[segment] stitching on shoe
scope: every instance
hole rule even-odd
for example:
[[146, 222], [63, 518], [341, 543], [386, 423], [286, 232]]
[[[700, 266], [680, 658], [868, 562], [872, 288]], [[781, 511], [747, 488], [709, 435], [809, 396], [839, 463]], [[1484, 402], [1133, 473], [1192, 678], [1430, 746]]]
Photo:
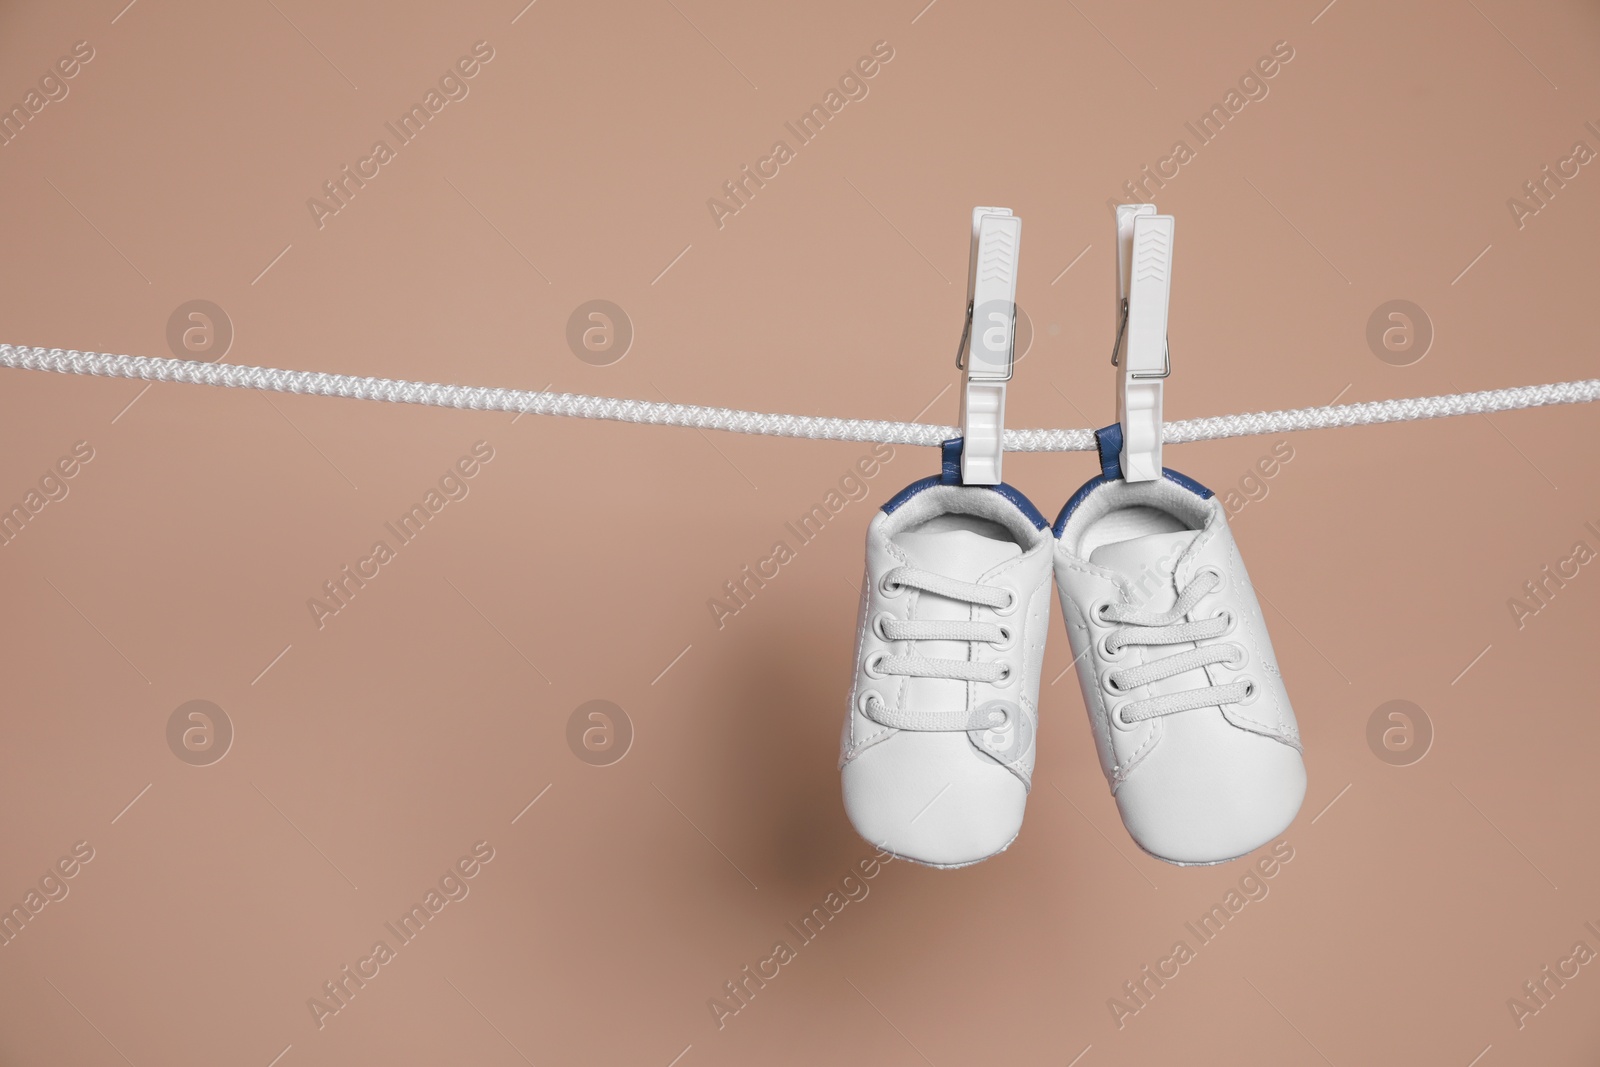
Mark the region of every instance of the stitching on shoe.
[[858, 705], [862, 683], [860, 666], [861, 655], [865, 650], [865, 635], [872, 613], [871, 579], [870, 566], [864, 569], [862, 596], [860, 605], [856, 641], [857, 663], [854, 682], [849, 695], [849, 741], [845, 762], [852, 758], [857, 750], [856, 721], [859, 714]]
[[[1116, 739], [1118, 732], [1111, 720], [1111, 711], [1104, 693], [1098, 682], [1099, 670], [1099, 655], [1086, 614], [1076, 600], [1067, 600], [1077, 621], [1078, 627], [1091, 640], [1084, 660], [1079, 660], [1080, 688], [1085, 692], [1086, 702], [1092, 692], [1097, 726], [1105, 731], [1113, 768], [1107, 778], [1113, 791], [1142, 760], [1160, 738], [1159, 721], [1151, 720], [1147, 737], [1124, 761], [1118, 757]], [[1083, 674], [1085, 660], [1089, 663], [1090, 669], [1096, 680], [1093, 686], [1087, 684], [1087, 676]], [[1068, 624], [1069, 640], [1072, 632], [1071, 620], [1065, 620]], [[1072, 648], [1076, 660], [1079, 650]]]
[[[898, 712], [903, 712], [909, 683], [908, 679], [900, 678], [895, 683], [894, 709]], [[910, 566], [910, 560], [906, 553], [886, 535], [884, 539], [886, 551], [903, 566]], [[907, 590], [907, 618], [914, 617], [921, 594], [920, 590]], [[894, 732], [896, 729], [872, 720], [880, 727], [878, 731], [869, 736], [873, 739]]]
[[[1247, 630], [1252, 648], [1263, 671], [1272, 674], [1280, 682], [1272, 697], [1272, 711], [1276, 720], [1274, 724], [1236, 710], [1239, 718], [1260, 726], [1264, 734], [1289, 744], [1302, 752], [1297, 727], [1291, 727], [1284, 711], [1290, 706], [1282, 691], [1281, 673], [1277, 668], [1274, 656], [1269, 656], [1270, 637], [1266, 629], [1264, 615], [1252, 587], [1251, 599], [1255, 601], [1255, 610], [1247, 617], [1240, 620], [1241, 626]], [[1236, 542], [1231, 539], [1226, 575], [1231, 589], [1247, 571]], [[1260, 620], [1259, 631], [1255, 621]]]
[[1061, 543], [1057, 541], [1059, 561], [1065, 565], [1067, 569], [1120, 584], [1124, 580], [1116, 572], [1085, 562], [1081, 562]]
[[[1225, 721], [1236, 728], [1250, 730], [1241, 723], [1247, 723], [1260, 729], [1249, 731], [1273, 736], [1281, 731], [1281, 709], [1278, 713], [1280, 727], [1275, 731], [1272, 724], [1246, 711], [1237, 702], [1219, 707]], [[1238, 555], [1236, 548], [1231, 557], [1223, 561], [1223, 565], [1217, 568], [1222, 575], [1224, 584], [1218, 591], [1232, 592], [1235, 585], [1235, 574], [1234, 561]], [[1236, 635], [1241, 629], [1249, 634], [1249, 644], [1258, 662], [1265, 662], [1255, 631], [1248, 618], [1237, 619]], [[1223, 664], [1208, 664], [1203, 669], [1209, 683], [1214, 686], [1226, 684], [1228, 679], [1220, 676]], [[1278, 703], [1275, 696], [1272, 701], [1275, 708]]]
[[[1053, 576], [1049, 553], [1042, 553], [1042, 575], [1028, 594], [1027, 604], [1018, 606], [1019, 628], [1026, 625], [1041, 593], [1049, 597]], [[1018, 693], [1017, 703], [1032, 730], [1032, 750], [1036, 761], [1038, 749], [1040, 712], [1037, 695], [1030, 699], [1025, 690]], [[1022, 659], [1021, 671], [1028, 672], [1032, 655], [1029, 649], [1030, 641], [1038, 648], [1041, 669], [1044, 642], [1031, 636], [1025, 639], [1019, 633], [1014, 653]], [[1025, 768], [1004, 766], [1024, 783], [1026, 793], [1031, 795], [1033, 766]], [[1019, 564], [1027, 560], [1027, 553], [1011, 563]], [[1048, 610], [1042, 627], [1048, 630]], [[1019, 679], [1019, 685], [1025, 684]]]
[[[862, 662], [858, 653], [856, 668], [856, 687], [852, 692], [850, 713], [852, 744], [851, 759], [856, 756], [873, 742], [894, 732], [895, 728], [877, 722], [864, 714], [856, 705], [856, 697], [861, 686]], [[870, 563], [865, 570], [865, 580], [869, 585], [864, 591], [866, 598], [866, 609], [859, 624], [865, 629], [871, 618], [875, 583], [881, 579], [873, 579]], [[909, 560], [887, 535], [882, 535], [882, 543], [885, 551], [902, 565], [909, 565]], [[857, 738], [855, 730], [856, 719], [858, 715], [870, 722], [876, 729]], [[905, 684], [901, 679], [897, 700], [903, 700]], [[858, 651], [864, 651], [862, 645], [858, 643]], [[871, 546], [869, 537], [868, 553], [870, 557]]]
[[[1285, 703], [1274, 693], [1271, 702], [1276, 724], [1245, 711], [1237, 703], [1221, 706], [1224, 719], [1236, 728], [1250, 730], [1251, 726], [1259, 728], [1251, 731], [1283, 741], [1298, 734], [1289, 730], [1283, 711]], [[1241, 554], [1236, 543], [1229, 543], [1226, 557], [1216, 567], [1223, 576], [1224, 584], [1220, 589], [1232, 593], [1244, 568]], [[1179, 578], [1180, 583], [1191, 579], [1204, 549], [1204, 540], [1209, 540], [1221, 529], [1228, 529], [1223, 521], [1214, 521], [1196, 537], [1193, 550], [1186, 554], [1189, 574]], [[1248, 641], [1257, 661], [1265, 670], [1271, 662], [1262, 645], [1261, 637], [1252, 621], [1252, 617], [1261, 615], [1259, 601], [1252, 616], [1239, 618], [1239, 628], [1248, 634]], [[1224, 681], [1217, 675], [1221, 665], [1207, 665], [1203, 670], [1212, 686]], [[1279, 674], [1274, 668], [1270, 673]]]
[[1212, 519], [1197, 534], [1183, 554], [1180, 563], [1180, 569], [1186, 573], [1179, 574], [1175, 569], [1173, 578], [1180, 587], [1192, 580], [1199, 564], [1199, 559], [1209, 542], [1215, 539], [1219, 529], [1226, 529], [1225, 520], [1219, 516], [1214, 507]]
[[[1224, 715], [1228, 718], [1234, 717], [1259, 727], [1261, 733], [1300, 748], [1297, 730], [1291, 728], [1285, 715], [1286, 701], [1275, 691], [1271, 697], [1271, 710], [1275, 723], [1248, 713], [1233, 705], [1232, 715]], [[1258, 601], [1254, 612], [1239, 622], [1249, 635], [1249, 643], [1263, 672], [1272, 667], [1271, 673], [1281, 681], [1281, 676], [1267, 652], [1270, 647], [1270, 640], [1264, 642], [1265, 620]], [[1236, 585], [1239, 577], [1244, 571], [1242, 556], [1234, 543], [1227, 564], [1226, 575], [1230, 590]], [[1259, 617], [1261, 624], [1259, 631], [1256, 622]]]
[[[1127, 762], [1118, 773], [1118, 781], [1126, 781], [1131, 772], [1136, 768], [1154, 747], [1164, 734], [1159, 719], [1149, 719], [1148, 734], [1145, 740], [1129, 757]], [[1113, 744], [1113, 752], [1115, 752], [1114, 742], [1116, 727], [1110, 722], [1111, 710], [1105, 704], [1103, 694], [1101, 699], [1106, 719], [1106, 728], [1112, 732]]]

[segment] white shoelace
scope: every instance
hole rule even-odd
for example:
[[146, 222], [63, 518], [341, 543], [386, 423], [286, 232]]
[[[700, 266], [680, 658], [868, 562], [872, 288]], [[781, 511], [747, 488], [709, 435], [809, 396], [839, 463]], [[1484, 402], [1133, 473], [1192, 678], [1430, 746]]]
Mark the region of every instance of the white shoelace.
[[[921, 656], [881, 654], [868, 665], [869, 673], [910, 677], [998, 683], [1010, 676], [1010, 666], [1004, 663], [946, 659]], [[952, 600], [997, 609], [1009, 608], [1014, 602], [1014, 594], [1007, 590], [979, 583], [960, 581], [915, 567], [901, 566], [890, 570], [881, 581], [886, 589], [897, 587], [916, 589]], [[879, 635], [890, 641], [947, 641], [1000, 644], [1012, 640], [1011, 630], [1002, 624], [953, 620], [884, 620], [879, 626]], [[959, 712], [960, 723], [950, 729], [967, 729], [966, 711]]]
[[[1194, 642], [1224, 636], [1233, 624], [1227, 612], [1203, 620], [1183, 621], [1198, 602], [1222, 582], [1219, 573], [1204, 569], [1187, 585], [1169, 610], [1160, 613], [1140, 611], [1127, 604], [1105, 604], [1099, 609], [1102, 620], [1123, 624], [1105, 637], [1105, 650], [1112, 658], [1126, 646], [1155, 646]], [[1186, 650], [1110, 673], [1110, 686], [1121, 693], [1213, 664], [1239, 662], [1245, 654], [1241, 645], [1227, 642]], [[1236, 703], [1249, 697], [1254, 689], [1251, 681], [1242, 680], [1225, 685], [1205, 687], [1138, 700], [1122, 706], [1117, 713], [1126, 725], [1199, 708]]]

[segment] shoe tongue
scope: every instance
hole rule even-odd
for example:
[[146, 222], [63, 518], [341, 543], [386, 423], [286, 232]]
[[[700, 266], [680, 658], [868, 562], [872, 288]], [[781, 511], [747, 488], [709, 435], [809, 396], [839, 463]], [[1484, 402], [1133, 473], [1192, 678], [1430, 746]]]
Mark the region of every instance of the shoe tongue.
[[956, 580], [973, 581], [999, 564], [1022, 555], [1022, 548], [1012, 541], [996, 539], [965, 529], [947, 529], [936, 531], [915, 530], [901, 533], [894, 537], [894, 542], [902, 549], [913, 566]]
[[1090, 554], [1090, 562], [1119, 573], [1132, 584], [1134, 600], [1141, 610], [1160, 612], [1169, 609], [1178, 597], [1174, 575], [1178, 561], [1200, 531], [1185, 530], [1173, 532], [1145, 535], [1100, 546]]

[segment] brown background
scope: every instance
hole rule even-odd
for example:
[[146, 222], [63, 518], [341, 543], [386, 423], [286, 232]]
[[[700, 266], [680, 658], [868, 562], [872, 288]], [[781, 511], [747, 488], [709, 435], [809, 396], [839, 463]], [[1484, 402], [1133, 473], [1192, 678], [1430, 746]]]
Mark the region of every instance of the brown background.
[[[870, 852], [844, 819], [835, 771], [865, 526], [875, 505], [937, 461], [908, 447], [720, 631], [706, 604], [836, 484], [868, 447], [6, 372], [0, 420], [0, 502], [9, 509], [80, 439], [96, 456], [0, 555], [5, 643], [0, 902], [9, 908], [78, 840], [96, 855], [0, 955], [0, 1061], [6, 1064], [554, 1064], [917, 1063], [1592, 1064], [1600, 1052], [1600, 967], [1589, 965], [1519, 1030], [1506, 1001], [1600, 926], [1595, 636], [1600, 565], [1588, 565], [1519, 631], [1506, 602], [1600, 521], [1592, 407], [1295, 435], [1294, 457], [1234, 519], [1302, 722], [1312, 785], [1271, 889], [1119, 1030], [1106, 1003], [1245, 874], [1244, 864], [1178, 870], [1141, 855], [1122, 830], [1096, 763], [1060, 629], [1047, 655], [1036, 789], [1023, 835], [1002, 858], [952, 873], [892, 864], [720, 1032], [706, 1004]], [[1020, 300], [1038, 332], [1010, 393], [1012, 426], [1084, 426], [1112, 419], [1110, 198], [1282, 39], [1295, 57], [1156, 200], [1178, 218], [1169, 419], [1592, 377], [1594, 264], [1600, 181], [1591, 164], [1520, 230], [1505, 203], [1600, 120], [1594, 5], [1234, 3], [1215, 13], [1151, 4], [742, 5], [712, 1], [422, 5], [113, 1], [0, 7], [0, 103], [16, 102], [79, 39], [96, 56], [1, 154], [3, 339], [12, 343], [167, 356], [166, 320], [189, 299], [219, 303], [237, 331], [228, 362], [874, 418], [950, 421], [971, 206], [1004, 203], [1025, 219]], [[319, 632], [305, 604], [480, 439], [496, 450], [471, 487]], [[495, 51], [469, 89], [320, 230], [305, 204], [480, 39]], [[881, 39], [895, 56], [823, 133], [719, 231], [704, 204]], [[478, 840], [496, 856], [414, 942], [319, 1030], [306, 1004]], [[624, 360], [595, 368], [567, 349], [567, 316], [596, 297], [625, 307], [638, 335]], [[1367, 347], [1367, 317], [1392, 298], [1424, 307], [1437, 336], [1420, 363], [1391, 367]], [[567, 746], [568, 716], [592, 698], [618, 703], [637, 735], [620, 763], [591, 767]], [[167, 719], [191, 698], [219, 704], [237, 734], [221, 762], [192, 767], [167, 747]], [[1368, 747], [1368, 717], [1394, 698], [1420, 705], [1436, 733], [1425, 760], [1393, 767]], [[1167, 462], [1219, 490], [1238, 486], [1275, 437], [1172, 448]], [[1007, 476], [1051, 515], [1093, 469], [1086, 456], [1013, 456]]]

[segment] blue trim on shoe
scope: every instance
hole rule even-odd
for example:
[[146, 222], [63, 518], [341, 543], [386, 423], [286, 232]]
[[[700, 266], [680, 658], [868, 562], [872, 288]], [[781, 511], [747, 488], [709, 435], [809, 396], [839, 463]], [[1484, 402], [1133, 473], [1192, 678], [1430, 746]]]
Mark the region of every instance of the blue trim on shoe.
[[1059, 539], [1070, 516], [1091, 492], [1112, 480], [1102, 474], [1093, 478], [1081, 486], [1065, 505], [1052, 528], [1053, 535]]
[[[1120, 455], [1123, 439], [1120, 422], [1095, 431], [1102, 473], [1081, 486], [1065, 505], [1052, 528], [1053, 534], [1059, 539], [1070, 516], [1094, 490], [1107, 483], [1121, 478]], [[1163, 467], [1162, 476], [1204, 500], [1214, 495], [1210, 489], [1185, 475]]]
[[1102, 472], [1102, 479], [1113, 480], [1121, 477], [1120, 456], [1123, 443], [1122, 428], [1120, 422], [1095, 431], [1097, 449]]
[[941, 446], [941, 484], [956, 485], [961, 484], [961, 476], [960, 465], [963, 443], [963, 439], [959, 437], [944, 442]]
[[[941, 447], [941, 474], [921, 479], [908, 485], [882, 506], [882, 512], [892, 513], [918, 493], [937, 485], [960, 485], [960, 462], [962, 439], [958, 437], [944, 442]], [[1050, 529], [1050, 523], [1033, 503], [1017, 489], [1005, 483], [997, 485], [970, 487], [993, 490], [1017, 507], [1040, 531]]]

